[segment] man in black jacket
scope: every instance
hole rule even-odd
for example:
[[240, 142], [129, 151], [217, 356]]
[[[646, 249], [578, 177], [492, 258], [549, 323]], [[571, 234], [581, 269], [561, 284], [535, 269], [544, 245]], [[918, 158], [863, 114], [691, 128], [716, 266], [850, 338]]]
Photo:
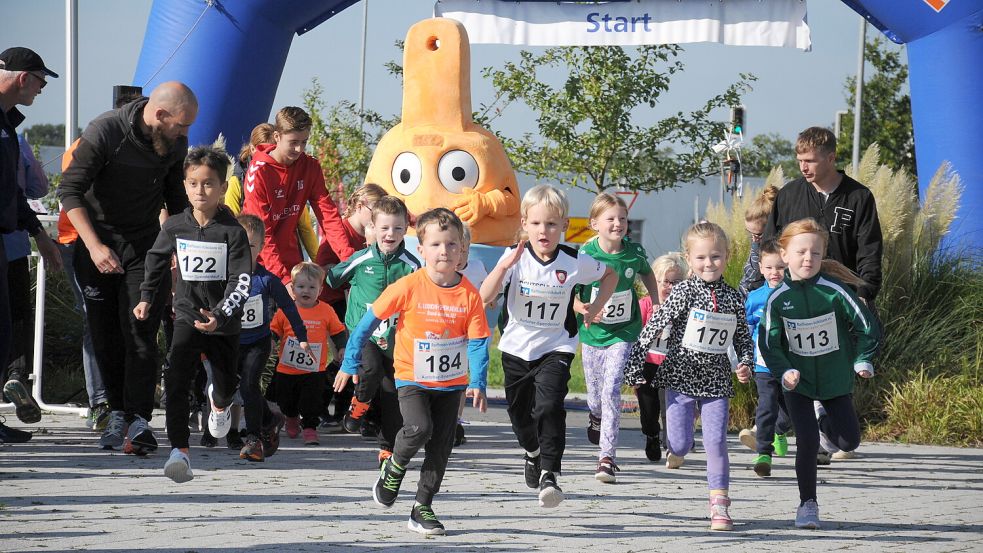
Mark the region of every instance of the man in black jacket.
[[155, 450], [158, 442], [148, 424], [152, 414], [158, 362], [156, 336], [167, 292], [158, 293], [148, 320], [136, 320], [131, 311], [140, 300], [140, 285], [144, 279], [145, 256], [159, 233], [162, 207], [173, 216], [189, 205], [184, 192], [182, 168], [187, 149], [187, 132], [199, 112], [196, 96], [184, 83], [166, 82], [154, 89], [149, 98], [142, 98], [97, 117], [85, 129], [58, 192], [67, 215], [79, 234], [74, 261], [76, 276], [85, 299], [87, 321], [92, 333], [94, 350], [107, 390], [112, 415], [100, 440], [100, 447], [142, 455]]
[[882, 283], [882, 235], [873, 194], [868, 188], [837, 170], [835, 160], [836, 138], [828, 128], [811, 127], [799, 134], [796, 144], [797, 159], [803, 176], [786, 184], [779, 192], [764, 231], [764, 238], [778, 237], [787, 224], [803, 218], [814, 218], [829, 231], [828, 257], [840, 262], [861, 276], [866, 283], [858, 289], [858, 295], [871, 308]]
[[[60, 270], [61, 262], [57, 247], [44, 230], [37, 217], [31, 209], [17, 181], [17, 176], [20, 153], [16, 128], [25, 118], [16, 108], [17, 105], [32, 105], [36, 97], [46, 85], [48, 77], [57, 78], [57, 74], [48, 69], [39, 55], [28, 48], [14, 47], [0, 52], [0, 233], [8, 233], [17, 230], [27, 230], [35, 239], [39, 252], [52, 270]], [[7, 276], [7, 259], [2, 240], [0, 240], [0, 364], [7, 365], [12, 335], [10, 306]], [[4, 395], [17, 405], [18, 418], [35, 423], [40, 417], [38, 407], [22, 382], [12, 379], [5, 387]], [[30, 433], [10, 428], [0, 423], [0, 443], [24, 443], [32, 437]]]

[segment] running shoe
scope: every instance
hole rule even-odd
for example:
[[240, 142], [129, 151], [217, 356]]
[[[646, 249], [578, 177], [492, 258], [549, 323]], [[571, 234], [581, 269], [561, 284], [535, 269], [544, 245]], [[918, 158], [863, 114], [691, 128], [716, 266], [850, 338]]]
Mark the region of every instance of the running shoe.
[[375, 421], [367, 420], [363, 420], [360, 432], [361, 437], [365, 440], [373, 442], [378, 440], [380, 429], [379, 425]]
[[244, 445], [244, 442], [242, 438], [238, 429], [232, 427], [226, 436], [227, 447], [230, 449], [237, 450], [241, 449]]
[[678, 456], [670, 452], [667, 454], [666, 467], [668, 469], [678, 469], [684, 464], [685, 458], [684, 456]]
[[315, 428], [304, 428], [302, 431], [302, 437], [305, 445], [310, 445], [314, 446], [319, 445], [319, 439], [317, 431]]
[[391, 457], [385, 460], [380, 470], [380, 476], [373, 488], [373, 498], [376, 503], [383, 506], [388, 507], [392, 506], [396, 499], [404, 476], [406, 472], [404, 468], [399, 467]]
[[787, 455], [788, 451], [788, 442], [786, 434], [777, 434], [776, 432], [773, 442], [774, 455], [779, 457], [783, 457]]
[[362, 427], [362, 419], [371, 407], [371, 401], [367, 402], [358, 401], [357, 397], [353, 397], [347, 413], [344, 415], [343, 426], [346, 432], [355, 434], [360, 432]]
[[287, 417], [285, 421], [285, 427], [286, 433], [289, 438], [294, 439], [300, 434], [301, 430], [299, 417]]
[[7, 381], [3, 388], [3, 392], [9, 402], [13, 403], [16, 407], [16, 415], [19, 420], [27, 424], [33, 424], [39, 422], [42, 417], [41, 409], [30, 393], [25, 385], [15, 378]]
[[278, 450], [280, 442], [280, 432], [285, 423], [285, 419], [280, 413], [274, 413], [271, 423], [261, 430], [260, 438], [262, 442], [265, 456], [268, 457], [273, 456]]
[[380, 449], [378, 456], [379, 467], [381, 468], [386, 459], [389, 459], [392, 455], [392, 451], [385, 449]]
[[600, 430], [601, 418], [589, 413], [588, 418], [588, 424], [586, 430], [589, 442], [596, 445], [599, 444], [600, 438]]
[[646, 436], [646, 441], [645, 452], [648, 459], [653, 462], [657, 462], [661, 460], [662, 456], [662, 446], [659, 438], [654, 436]]
[[855, 459], [856, 455], [855, 451], [836, 450], [838, 451], [833, 452], [831, 456], [832, 460], [844, 460]]
[[222, 411], [218, 411], [213, 399], [213, 385], [209, 384], [207, 391], [210, 405], [210, 410], [208, 418], [208, 430], [210, 435], [217, 439], [225, 437], [231, 428], [231, 405], [226, 407]]
[[407, 526], [411, 530], [424, 535], [445, 535], [445, 527], [439, 522], [430, 505], [414, 505]]
[[527, 487], [534, 489], [539, 487], [541, 471], [541, 456], [530, 457], [527, 453], [524, 457], [524, 476]]
[[145, 419], [137, 415], [129, 425], [126, 435], [123, 450], [124, 454], [133, 454], [139, 456], [144, 456], [156, 450], [158, 446], [156, 438], [153, 431]]
[[109, 419], [111, 411], [109, 405], [106, 403], [100, 403], [89, 409], [88, 426], [95, 431], [101, 431], [105, 429]]
[[795, 520], [795, 527], [803, 529], [820, 529], [821, 525], [819, 517], [819, 510], [817, 502], [813, 499], [806, 501], [797, 508]]
[[599, 462], [595, 472], [595, 479], [604, 483], [615, 483], [617, 479], [616, 478], [615, 471], [620, 470], [614, 461], [609, 457], [603, 457]]
[[0, 416], [0, 444], [26, 443], [33, 437], [32, 433], [5, 426], [6, 419]]
[[739, 433], [738, 437], [740, 442], [746, 447], [753, 451], [757, 451], [756, 432], [756, 428], [752, 427], [751, 429], [742, 429]]
[[771, 471], [772, 459], [770, 455], [760, 454], [753, 459], [753, 469], [756, 474], [761, 477], [767, 477], [771, 476]]
[[244, 444], [240, 451], [239, 457], [242, 459], [254, 462], [264, 462], [266, 457], [262, 440], [253, 435], [248, 435]]
[[539, 506], [547, 508], [553, 508], [559, 505], [564, 499], [563, 493], [557, 482], [555, 474], [551, 470], [543, 473], [539, 483]]
[[728, 512], [731, 502], [728, 496], [722, 495], [712, 495], [709, 501], [711, 524], [710, 529], [714, 531], [728, 531], [733, 530], [733, 522]]
[[200, 444], [202, 447], [213, 448], [218, 445], [218, 439], [211, 435], [207, 426], [207, 424], [202, 430], [202, 434]]
[[465, 444], [467, 440], [463, 424], [459, 421], [456, 425], [454, 444], [453, 442], [454, 447], [458, 447]]
[[817, 453], [817, 465], [822, 466], [826, 466], [831, 464], [832, 457], [831, 453], [823, 449], [819, 449]]
[[100, 448], [106, 450], [114, 450], [123, 448], [127, 432], [127, 425], [123, 411], [111, 411], [110, 416], [105, 429], [104, 429], [99, 441]]
[[164, 466], [164, 474], [173, 481], [177, 483], [184, 483], [193, 479], [193, 475], [190, 464], [189, 456], [177, 448], [173, 448], [168, 459]]

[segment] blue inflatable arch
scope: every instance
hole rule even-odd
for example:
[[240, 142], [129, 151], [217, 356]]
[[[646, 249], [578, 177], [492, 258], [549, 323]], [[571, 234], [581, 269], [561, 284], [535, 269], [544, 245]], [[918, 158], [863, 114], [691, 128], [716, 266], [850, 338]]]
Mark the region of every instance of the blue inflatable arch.
[[[293, 36], [305, 33], [359, 0], [154, 0], [133, 84], [149, 89], [166, 80], [182, 80], [195, 91], [201, 104], [199, 117], [191, 132], [191, 143], [210, 142], [222, 131], [231, 150], [246, 140], [253, 125], [268, 118]], [[983, 163], [979, 162], [983, 148], [983, 39], [983, 2], [950, 0], [840, 0], [866, 18], [894, 42], [908, 44], [910, 84], [920, 190], [923, 194], [940, 163], [949, 160], [966, 188], [952, 236], [958, 243], [980, 248], [983, 242]]]

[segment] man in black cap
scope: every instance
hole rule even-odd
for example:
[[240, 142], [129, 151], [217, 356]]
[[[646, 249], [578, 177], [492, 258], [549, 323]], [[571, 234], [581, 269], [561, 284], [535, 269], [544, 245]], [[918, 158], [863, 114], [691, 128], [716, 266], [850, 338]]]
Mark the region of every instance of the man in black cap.
[[[46, 85], [48, 77], [57, 78], [57, 74], [47, 68], [39, 55], [28, 48], [14, 47], [0, 53], [0, 233], [8, 233], [17, 230], [27, 230], [35, 239], [39, 251], [50, 268], [61, 270], [61, 259], [56, 245], [46, 233], [16, 181], [20, 154], [16, 128], [25, 118], [16, 108], [17, 104], [31, 106], [35, 98]], [[9, 356], [12, 331], [7, 275], [7, 257], [0, 240], [0, 363], [6, 364]], [[16, 379], [4, 385], [4, 397], [16, 404], [18, 418], [26, 422], [37, 422], [40, 418], [40, 410], [23, 383]], [[32, 434], [7, 427], [0, 421], [0, 443], [16, 443], [28, 441]]]

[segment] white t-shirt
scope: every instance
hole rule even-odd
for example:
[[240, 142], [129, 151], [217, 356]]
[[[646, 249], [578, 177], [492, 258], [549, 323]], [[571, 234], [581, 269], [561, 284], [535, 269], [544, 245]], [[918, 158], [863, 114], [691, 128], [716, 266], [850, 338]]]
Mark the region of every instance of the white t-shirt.
[[481, 285], [487, 277], [488, 273], [484, 265], [480, 260], [470, 257], [466, 266], [458, 272], [468, 279], [476, 289], [480, 289]]
[[[498, 346], [500, 350], [527, 361], [537, 360], [552, 352], [575, 353], [577, 345], [577, 321], [572, 308], [573, 287], [578, 284], [590, 284], [600, 279], [606, 270], [605, 265], [586, 254], [568, 246], [560, 245], [551, 261], [543, 262], [537, 258], [528, 243], [517, 264], [507, 271], [503, 283], [505, 290], [508, 320]], [[510, 256], [514, 247], [506, 250], [502, 257]]]

